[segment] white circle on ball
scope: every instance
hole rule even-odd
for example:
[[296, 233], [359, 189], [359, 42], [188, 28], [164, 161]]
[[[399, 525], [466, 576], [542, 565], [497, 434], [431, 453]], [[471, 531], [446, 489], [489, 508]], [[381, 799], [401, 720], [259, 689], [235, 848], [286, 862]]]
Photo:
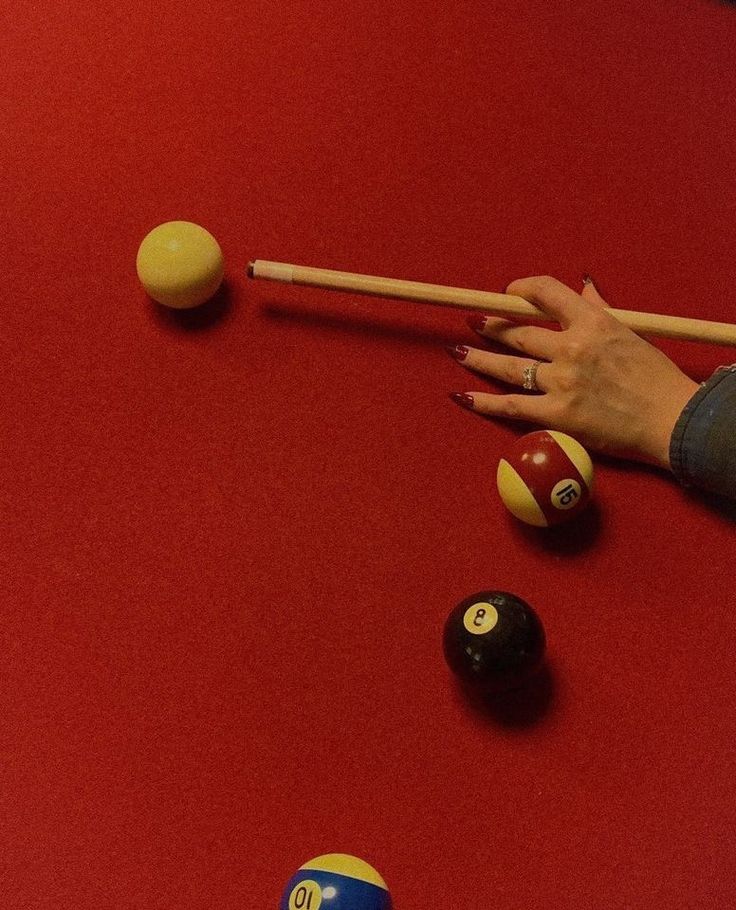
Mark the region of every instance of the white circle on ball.
[[480, 602], [473, 605], [466, 610], [463, 616], [463, 623], [466, 630], [473, 635], [484, 635], [493, 630], [499, 621], [499, 615], [495, 606], [486, 602]]
[[580, 502], [582, 491], [581, 485], [575, 479], [563, 479], [556, 484], [552, 490], [550, 500], [555, 509], [568, 510], [573, 508]]

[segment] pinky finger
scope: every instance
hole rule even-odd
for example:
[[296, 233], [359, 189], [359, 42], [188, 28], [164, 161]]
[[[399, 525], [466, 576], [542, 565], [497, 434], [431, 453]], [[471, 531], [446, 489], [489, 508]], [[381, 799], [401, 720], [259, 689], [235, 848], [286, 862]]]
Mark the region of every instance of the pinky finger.
[[495, 394], [480, 392], [455, 392], [450, 396], [453, 401], [466, 409], [485, 416], [536, 423], [545, 423], [546, 417], [545, 396], [532, 396], [520, 394]]
[[588, 275], [586, 275], [583, 282], [583, 287], [581, 295], [586, 300], [603, 308], [608, 308], [608, 305], [601, 295], [592, 278]]

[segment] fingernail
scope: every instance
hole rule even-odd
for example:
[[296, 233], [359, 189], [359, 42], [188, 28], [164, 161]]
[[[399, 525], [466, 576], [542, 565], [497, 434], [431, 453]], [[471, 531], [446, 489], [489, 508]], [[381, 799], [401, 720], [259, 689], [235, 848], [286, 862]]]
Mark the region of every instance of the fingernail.
[[583, 277], [583, 284], [586, 285], [594, 284], [593, 278], [592, 278], [590, 274], [586, 273]]
[[462, 407], [467, 409], [472, 410], [474, 406], [474, 400], [472, 395], [468, 393], [458, 392], [454, 392], [450, 394], [451, 400]]
[[461, 362], [465, 360], [469, 352], [469, 348], [464, 345], [458, 345], [454, 346], [446, 346], [445, 350], [455, 359], [459, 362]]
[[487, 323], [487, 317], [485, 316], [475, 314], [467, 317], [467, 324], [470, 328], [479, 333], [483, 332]]

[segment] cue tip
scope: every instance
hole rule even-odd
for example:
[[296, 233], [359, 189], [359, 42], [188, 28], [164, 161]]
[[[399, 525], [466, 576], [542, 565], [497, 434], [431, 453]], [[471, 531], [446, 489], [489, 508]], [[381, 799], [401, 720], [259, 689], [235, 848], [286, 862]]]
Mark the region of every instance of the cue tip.
[[247, 266], [246, 273], [249, 278], [255, 278], [255, 261], [250, 261]]

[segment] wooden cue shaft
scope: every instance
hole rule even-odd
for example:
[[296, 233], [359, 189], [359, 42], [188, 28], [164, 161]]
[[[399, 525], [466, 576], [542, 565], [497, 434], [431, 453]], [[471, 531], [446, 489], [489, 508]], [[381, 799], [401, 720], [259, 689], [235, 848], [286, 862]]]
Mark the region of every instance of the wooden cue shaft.
[[[477, 310], [505, 317], [542, 322], [552, 321], [548, 315], [520, 297], [504, 294], [365, 275], [256, 259], [248, 264], [247, 274], [252, 278], [337, 291], [465, 309]], [[608, 312], [638, 334], [732, 346], [736, 346], [736, 325], [702, 320], [610, 308]]]

